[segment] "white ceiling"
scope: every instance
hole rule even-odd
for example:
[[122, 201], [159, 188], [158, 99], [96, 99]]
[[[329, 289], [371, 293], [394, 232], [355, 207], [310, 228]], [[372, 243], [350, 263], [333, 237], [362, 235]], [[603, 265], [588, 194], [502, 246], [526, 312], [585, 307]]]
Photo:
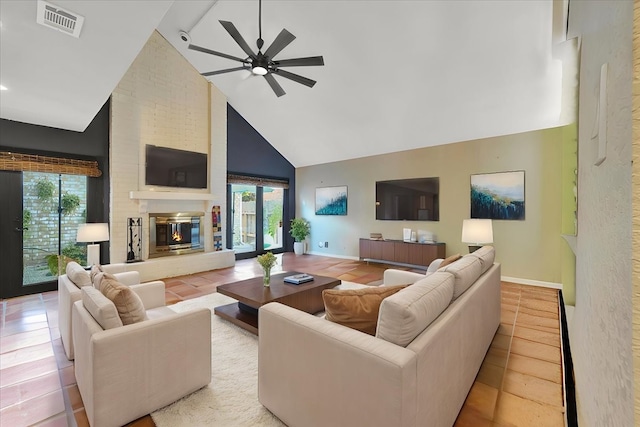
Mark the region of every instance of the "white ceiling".
[[[562, 62], [553, 58], [554, 0], [492, 1], [460, 1], [264, 0], [262, 34], [266, 49], [283, 27], [298, 37], [278, 55], [277, 59], [324, 55], [325, 67], [295, 67], [288, 70], [318, 81], [313, 89], [276, 76], [287, 95], [277, 98], [264, 79], [243, 71], [208, 77], [228, 98], [230, 104], [296, 167], [563, 125], [560, 117], [562, 101]], [[246, 56], [217, 21], [221, 19], [233, 22], [252, 48], [258, 35], [256, 0], [98, 1], [52, 1], [86, 17], [79, 40], [35, 23], [36, 0], [0, 1], [0, 83], [10, 89], [0, 92], [0, 118], [82, 131], [101, 107], [155, 28], [200, 72], [236, 67], [239, 63], [186, 49], [188, 45], [179, 39], [178, 30], [188, 31], [194, 44], [239, 57]]]

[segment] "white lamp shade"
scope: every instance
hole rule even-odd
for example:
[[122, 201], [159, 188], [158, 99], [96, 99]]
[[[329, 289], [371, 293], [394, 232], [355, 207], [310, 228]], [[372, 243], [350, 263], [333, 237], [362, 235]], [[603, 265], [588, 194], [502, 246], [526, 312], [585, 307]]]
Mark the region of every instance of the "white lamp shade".
[[462, 236], [462, 242], [473, 244], [480, 244], [493, 243], [492, 219], [463, 219]]
[[109, 228], [107, 223], [88, 223], [84, 224], [80, 224], [77, 233], [77, 242], [100, 242], [109, 240]]

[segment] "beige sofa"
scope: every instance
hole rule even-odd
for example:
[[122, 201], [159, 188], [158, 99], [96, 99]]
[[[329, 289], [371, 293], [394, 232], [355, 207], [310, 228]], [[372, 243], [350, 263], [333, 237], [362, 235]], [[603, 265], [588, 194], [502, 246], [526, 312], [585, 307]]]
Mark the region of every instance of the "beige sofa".
[[[74, 350], [72, 334], [72, 321], [71, 316], [73, 303], [79, 300], [81, 296], [81, 286], [91, 285], [89, 273], [81, 266], [75, 262], [69, 262], [66, 267], [66, 274], [58, 276], [58, 325], [64, 350], [67, 357], [70, 361], [74, 359]], [[126, 264], [101, 265], [104, 272], [114, 274], [118, 281], [126, 285], [135, 287], [140, 284], [140, 277], [138, 271], [126, 271]], [[162, 288], [162, 300], [155, 303], [164, 305], [164, 282], [160, 281], [154, 281], [146, 283]], [[148, 286], [143, 289], [149, 289]]]
[[404, 284], [419, 279], [409, 286], [383, 300], [380, 309], [375, 337], [277, 303], [266, 304], [259, 311], [259, 399], [262, 404], [290, 427], [336, 426], [419, 426], [448, 427], [453, 425], [472, 385], [500, 322], [500, 265], [494, 262], [495, 253], [493, 247], [485, 247], [427, 276], [413, 273], [406, 275]]
[[123, 425], [167, 405], [208, 384], [211, 380], [211, 311], [206, 308], [177, 313], [164, 305], [164, 289], [154, 284], [142, 284], [130, 287], [141, 300], [146, 319], [128, 325], [122, 318], [121, 307], [117, 308], [113, 302], [92, 286], [86, 286], [81, 289], [81, 300], [74, 302], [72, 318], [75, 349], [75, 375], [89, 423], [93, 427], [114, 427]]

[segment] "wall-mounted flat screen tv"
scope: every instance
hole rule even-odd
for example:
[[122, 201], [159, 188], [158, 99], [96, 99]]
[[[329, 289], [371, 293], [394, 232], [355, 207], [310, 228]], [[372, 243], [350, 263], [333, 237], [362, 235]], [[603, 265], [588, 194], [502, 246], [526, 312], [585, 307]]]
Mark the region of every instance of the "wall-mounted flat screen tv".
[[150, 145], [146, 145], [145, 185], [201, 189], [207, 188], [208, 179], [207, 154]]
[[376, 220], [383, 220], [439, 221], [439, 177], [419, 178], [382, 181], [376, 182]]

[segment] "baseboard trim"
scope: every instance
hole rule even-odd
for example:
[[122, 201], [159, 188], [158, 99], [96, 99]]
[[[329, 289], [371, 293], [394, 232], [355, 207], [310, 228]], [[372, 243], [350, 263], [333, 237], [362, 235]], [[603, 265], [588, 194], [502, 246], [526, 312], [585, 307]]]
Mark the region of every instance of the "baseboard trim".
[[343, 259], [351, 260], [355, 260], [357, 261], [361, 259], [358, 257], [342, 255], [333, 254], [317, 252], [315, 251], [307, 251], [306, 254], [312, 255], [323, 256], [327, 257]]
[[518, 284], [534, 286], [550, 288], [562, 290], [562, 284], [560, 283], [549, 282], [527, 279], [505, 276], [501, 276], [501, 281], [509, 282]]

